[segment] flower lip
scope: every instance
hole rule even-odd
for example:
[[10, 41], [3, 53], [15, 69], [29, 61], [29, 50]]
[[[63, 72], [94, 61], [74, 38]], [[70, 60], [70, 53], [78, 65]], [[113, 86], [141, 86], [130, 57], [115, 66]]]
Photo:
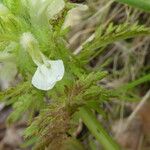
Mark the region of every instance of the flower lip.
[[[63, 78], [64, 74], [64, 65], [62, 60], [58, 60], [52, 61], [53, 60], [48, 60], [47, 59], [47, 64], [42, 64], [43, 65], [38, 66], [38, 67], [33, 77], [32, 78], [32, 82], [33, 86], [34, 86], [38, 89], [47, 91], [48, 90], [52, 89], [58, 81], [59, 81]], [[47, 68], [47, 65], [48, 63], [50, 66], [50, 67], [48, 66]]]

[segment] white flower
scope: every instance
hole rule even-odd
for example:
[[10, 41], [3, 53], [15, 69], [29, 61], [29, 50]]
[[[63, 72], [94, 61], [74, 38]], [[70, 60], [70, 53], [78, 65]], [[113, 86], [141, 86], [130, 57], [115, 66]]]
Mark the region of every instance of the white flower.
[[64, 74], [64, 65], [62, 60], [58, 60], [52, 61], [54, 60], [48, 60], [40, 50], [39, 47], [38, 42], [30, 32], [25, 32], [27, 33], [23, 33], [22, 37], [21, 35], [20, 43], [24, 49], [28, 52], [35, 64], [38, 66], [36, 71], [32, 78], [32, 82], [33, 86], [34, 86], [38, 89], [47, 91], [48, 90], [52, 89], [55, 85], [57, 81], [59, 81], [63, 78]]
[[0, 16], [4, 16], [8, 14], [9, 12], [8, 8], [2, 4], [0, 4]]
[[65, 4], [64, 0], [51, 0], [51, 2], [48, 7], [47, 12], [48, 17], [49, 19], [53, 19], [53, 17], [54, 17], [58, 14], [64, 9], [65, 5]]
[[41, 24], [45, 24], [43, 23], [48, 22], [49, 19], [52, 19], [64, 9], [65, 5], [65, 4], [64, 0], [27, 0], [29, 1], [25, 1], [24, 4], [25, 5], [29, 8], [29, 11], [32, 23], [39, 24], [39, 25]]
[[46, 91], [51, 89], [55, 86], [56, 82], [61, 80], [63, 78], [64, 74], [64, 65], [62, 60], [58, 60], [54, 61], [49, 60], [45, 63], [47, 64], [43, 64], [39, 66], [38, 67], [32, 79], [32, 84], [37, 88], [41, 90], [46, 90]]
[[76, 24], [80, 24], [83, 14], [88, 10], [88, 6], [87, 5], [79, 4], [77, 6], [72, 9], [68, 11], [68, 13], [66, 17], [62, 28], [64, 29], [68, 27], [72, 27], [78, 25]]

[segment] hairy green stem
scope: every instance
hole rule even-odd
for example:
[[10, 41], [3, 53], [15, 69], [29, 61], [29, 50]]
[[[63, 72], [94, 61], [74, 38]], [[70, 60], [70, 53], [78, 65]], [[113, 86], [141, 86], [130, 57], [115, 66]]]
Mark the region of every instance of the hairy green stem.
[[116, 1], [130, 5], [137, 8], [143, 9], [145, 11], [149, 11], [150, 13], [150, 0], [114, 0]]
[[103, 128], [99, 121], [98, 121], [94, 115], [91, 110], [86, 107], [81, 107], [83, 108], [80, 108], [79, 114], [84, 123], [92, 134], [94, 135], [97, 140], [98, 141], [99, 141], [104, 148], [104, 149], [109, 150], [118, 150], [120, 149], [118, 145], [107, 133]]

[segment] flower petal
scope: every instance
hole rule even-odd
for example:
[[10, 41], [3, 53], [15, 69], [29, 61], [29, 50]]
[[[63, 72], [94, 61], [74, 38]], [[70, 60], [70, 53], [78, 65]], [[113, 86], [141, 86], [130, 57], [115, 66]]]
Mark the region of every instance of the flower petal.
[[64, 72], [64, 65], [62, 60], [53, 61], [51, 60], [47, 62], [49, 62], [50, 63], [51, 67], [52, 71], [53, 70], [52, 74], [53, 78], [56, 78], [54, 79], [58, 81], [61, 80], [63, 78]]
[[53, 88], [55, 86], [56, 82], [62, 79], [64, 74], [64, 68], [63, 61], [61, 60], [54, 61], [50, 61], [48, 60], [45, 64], [38, 66], [38, 67], [32, 79], [32, 84], [37, 88], [41, 90], [49, 90]]
[[30, 8], [28, 9], [31, 11], [29, 11], [31, 19], [31, 22], [34, 23], [36, 24], [34, 25], [42, 25], [46, 23], [47, 25], [49, 19], [54, 19], [56, 15], [60, 13], [60, 11], [62, 11], [64, 9], [65, 5], [65, 1], [63, 0], [28, 0], [25, 5]]

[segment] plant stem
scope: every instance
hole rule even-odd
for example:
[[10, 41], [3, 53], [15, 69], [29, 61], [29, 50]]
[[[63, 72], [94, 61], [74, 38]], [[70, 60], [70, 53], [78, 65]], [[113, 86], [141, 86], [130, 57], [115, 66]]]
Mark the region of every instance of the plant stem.
[[130, 5], [137, 8], [143, 9], [145, 11], [149, 11], [150, 13], [150, 1], [148, 0], [114, 0], [116, 1]]
[[94, 135], [97, 140], [98, 141], [99, 141], [104, 148], [104, 149], [109, 150], [118, 150], [120, 149], [117, 143], [115, 143], [115, 142], [107, 133], [103, 128], [99, 121], [98, 121], [94, 115], [91, 110], [86, 107], [81, 107], [83, 108], [80, 108], [79, 114], [82, 119], [84, 123], [92, 134]]

